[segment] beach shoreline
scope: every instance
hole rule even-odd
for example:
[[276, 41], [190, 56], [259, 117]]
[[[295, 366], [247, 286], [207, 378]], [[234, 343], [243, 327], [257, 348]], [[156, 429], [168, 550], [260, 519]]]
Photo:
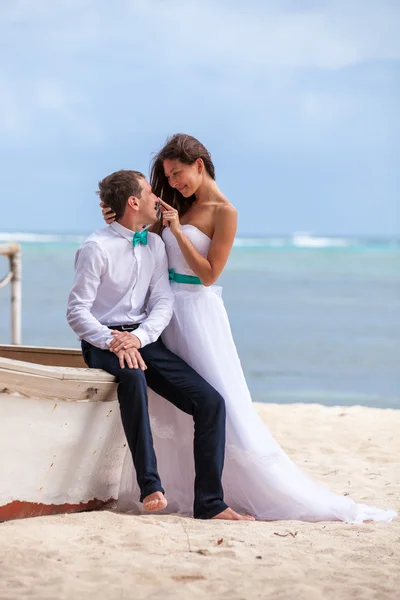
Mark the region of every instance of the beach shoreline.
[[[200, 521], [175, 515], [154, 515], [136, 516], [106, 510], [11, 521], [0, 524], [0, 597], [4, 600], [30, 600], [90, 598], [109, 600], [152, 598], [212, 598], [236, 600], [259, 598], [319, 600], [323, 598], [391, 599], [398, 598], [400, 546], [400, 518], [388, 523], [345, 524], [340, 522], [306, 523], [294, 521], [243, 523]], [[400, 510], [400, 441], [397, 433], [400, 426], [400, 411], [360, 407], [330, 408], [319, 405], [260, 405], [256, 408], [282, 446], [294, 460], [316, 479], [338, 493], [349, 494], [355, 501]]]

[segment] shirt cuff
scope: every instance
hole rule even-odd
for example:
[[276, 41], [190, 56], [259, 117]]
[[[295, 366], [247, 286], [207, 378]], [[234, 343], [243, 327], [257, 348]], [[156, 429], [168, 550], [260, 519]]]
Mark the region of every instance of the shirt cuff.
[[110, 333], [111, 334], [107, 335], [103, 342], [102, 349], [109, 350], [109, 346], [110, 344], [113, 340], [115, 336]]
[[147, 332], [140, 326], [139, 327], [131, 333], [134, 335], [140, 340], [141, 344], [141, 348], [142, 348], [151, 342], [150, 338]]

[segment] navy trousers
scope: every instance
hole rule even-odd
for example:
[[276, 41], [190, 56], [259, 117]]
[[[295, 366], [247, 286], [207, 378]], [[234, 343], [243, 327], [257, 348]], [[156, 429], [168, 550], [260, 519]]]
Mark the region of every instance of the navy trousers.
[[223, 511], [227, 506], [223, 500], [223, 492], [221, 480], [225, 451], [225, 403], [220, 394], [186, 363], [167, 349], [160, 339], [154, 343], [149, 344], [140, 350], [148, 370], [121, 368], [117, 356], [112, 352], [95, 347], [82, 340], [82, 349], [84, 360], [89, 367], [102, 369], [114, 375], [118, 382], [118, 396], [123, 426], [136, 470], [138, 484], [141, 491], [141, 501], [150, 494], [157, 491], [164, 492], [158, 472], [148, 412], [147, 386], [185, 412], [193, 416], [194, 422], [194, 446], [195, 480], [194, 518], [209, 519]]

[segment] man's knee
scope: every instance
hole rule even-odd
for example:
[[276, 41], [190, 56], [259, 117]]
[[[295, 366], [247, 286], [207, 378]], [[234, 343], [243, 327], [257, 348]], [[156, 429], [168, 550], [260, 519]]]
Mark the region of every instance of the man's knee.
[[147, 384], [143, 372], [139, 369], [134, 369], [126, 368], [124, 369], [119, 369], [119, 373], [115, 373], [118, 385], [118, 391], [117, 395], [120, 406], [124, 409], [128, 407], [129, 410], [135, 410], [141, 407], [147, 411], [148, 400], [147, 397]]
[[142, 386], [146, 386], [146, 380], [144, 372], [140, 368], [136, 369], [127, 367], [123, 368], [119, 367], [115, 373], [118, 382], [123, 383], [132, 384]]
[[208, 386], [207, 392], [204, 396], [203, 400], [202, 405], [203, 410], [213, 414], [224, 418], [226, 413], [225, 403], [224, 399], [219, 392], [210, 386]]

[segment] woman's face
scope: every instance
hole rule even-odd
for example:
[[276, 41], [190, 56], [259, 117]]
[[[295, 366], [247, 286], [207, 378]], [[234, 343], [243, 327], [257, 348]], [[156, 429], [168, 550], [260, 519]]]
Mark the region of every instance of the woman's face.
[[202, 159], [197, 159], [194, 163], [190, 165], [182, 163], [178, 160], [172, 160], [168, 159], [163, 162], [164, 173], [168, 180], [170, 186], [178, 190], [185, 197], [189, 197], [197, 191], [202, 181], [202, 174], [204, 170], [204, 165]]

